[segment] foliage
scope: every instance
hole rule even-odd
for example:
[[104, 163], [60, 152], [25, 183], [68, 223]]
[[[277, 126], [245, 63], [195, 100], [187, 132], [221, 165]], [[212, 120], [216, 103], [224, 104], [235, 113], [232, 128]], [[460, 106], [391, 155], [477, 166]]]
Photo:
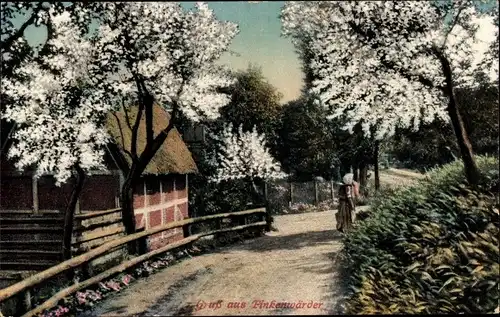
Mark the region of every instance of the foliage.
[[227, 212], [234, 212], [244, 210], [253, 205], [257, 205], [262, 202], [255, 199], [253, 195], [249, 195], [252, 191], [249, 183], [242, 180], [234, 180], [227, 182], [215, 183], [207, 181], [206, 177], [198, 175], [190, 175], [190, 190], [189, 199], [190, 213], [192, 217], [202, 216]]
[[[47, 45], [54, 35], [53, 23], [52, 18], [55, 12], [58, 14], [68, 13], [73, 21], [82, 31], [86, 30], [93, 16], [92, 12], [98, 11], [100, 7], [100, 3], [80, 3], [82, 2], [71, 3], [55, 1], [48, 2], [42, 1], [2, 2], [0, 19], [1, 23], [1, 40], [2, 68], [2, 77], [8, 77], [12, 76], [12, 72], [23, 61], [27, 58], [33, 57], [35, 52], [39, 56], [43, 56]], [[47, 41], [37, 48], [31, 47], [24, 38], [24, 34], [27, 28], [33, 26], [38, 27], [45, 26], [47, 30]], [[16, 27], [13, 22], [13, 18], [19, 18], [24, 17], [23, 21], [20, 25]]]
[[203, 149], [196, 151], [196, 161], [199, 173], [189, 175], [189, 197], [190, 215], [194, 217], [220, 213], [225, 212], [231, 212], [244, 210], [251, 205], [260, 204], [261, 200], [256, 200], [254, 196], [248, 194], [253, 192], [250, 183], [245, 179], [234, 179], [230, 181], [220, 182], [211, 182], [210, 178], [217, 174], [217, 166], [213, 160], [216, 149], [215, 144], [209, 138]]
[[[397, 127], [418, 129], [420, 123], [430, 123], [436, 118], [447, 119], [446, 106], [449, 97], [443, 89], [445, 82], [445, 71], [442, 64], [443, 60], [451, 64], [455, 84], [462, 86], [474, 85], [473, 74], [483, 70], [482, 62], [489, 57], [486, 45], [494, 41], [494, 25], [491, 16], [479, 13], [471, 1], [455, 1], [448, 5], [431, 2], [406, 1], [402, 2], [381, 1], [337, 2], [318, 1], [314, 2], [287, 2], [282, 11], [283, 32], [300, 48], [301, 41], [305, 38], [310, 42], [308, 46], [313, 53], [310, 63], [311, 69], [318, 78], [313, 82], [312, 92], [318, 93], [324, 105], [333, 109], [332, 117], [348, 116], [344, 127], [350, 131], [360, 122], [366, 135], [373, 135], [379, 140], [394, 134]], [[493, 69], [487, 75], [492, 79], [498, 75], [498, 69]], [[452, 16], [452, 24], [447, 20]]]
[[459, 103], [465, 105], [461, 111], [463, 115], [464, 125], [470, 136], [471, 143], [477, 154], [484, 155], [497, 155], [499, 148], [499, 126], [498, 115], [499, 89], [498, 84], [491, 84], [481, 79], [477, 79], [478, 84], [475, 88], [457, 89], [456, 97]]
[[314, 102], [314, 98], [303, 97], [297, 100], [292, 101], [284, 105], [281, 116], [281, 126], [279, 130], [279, 158], [287, 172], [293, 175], [296, 180], [307, 181], [312, 179], [316, 176], [320, 176], [330, 180], [334, 174], [334, 169], [339, 163], [338, 153], [342, 135], [336, 135], [332, 125], [326, 118], [326, 113], [324, 109]]
[[398, 131], [391, 141], [389, 153], [394, 161], [401, 167], [416, 169], [422, 171], [449, 163], [453, 161], [455, 157], [459, 155], [459, 150], [454, 138], [447, 137], [454, 134], [451, 126], [444, 122], [436, 120], [432, 123], [421, 126], [418, 131], [414, 131], [402, 130]]
[[[24, 2], [19, 2], [2, 2], [0, 19], [1, 31], [0, 49], [2, 57], [1, 59], [2, 79], [22, 80], [24, 79], [14, 72], [20, 66], [33, 58], [40, 60], [44, 57], [49, 49], [49, 43], [55, 35], [54, 28], [50, 12], [67, 13], [71, 16], [72, 21], [75, 22], [82, 31], [86, 30], [89, 23], [92, 17], [91, 13], [95, 11], [100, 7], [100, 3], [89, 3], [77, 2], [73, 3], [53, 1], [49, 2], [43, 1], [36, 1]], [[25, 40], [25, 31], [31, 27], [46, 28], [47, 33], [47, 37], [44, 43], [41, 43], [39, 47], [33, 47]], [[1, 118], [2, 133], [1, 138], [2, 151], [9, 135], [9, 133], [15, 126], [14, 122]], [[13, 102], [2, 90], [0, 101], [2, 112], [4, 112], [5, 106]], [[16, 26], [13, 22], [14, 17], [23, 21]]]
[[[454, 134], [452, 127], [448, 123], [435, 120], [432, 124], [422, 126], [417, 132], [401, 130], [397, 131], [391, 143], [390, 155], [407, 168], [415, 168], [421, 171], [453, 161], [454, 157], [459, 156], [459, 150], [455, 138], [447, 137]], [[459, 103], [466, 106], [461, 109], [465, 127], [469, 134], [471, 143], [477, 154], [482, 155], [494, 155], [498, 153], [498, 133], [499, 129], [497, 117], [498, 107], [498, 86], [486, 83], [478, 78], [479, 86], [472, 88], [456, 89], [456, 97]]]
[[[280, 133], [280, 141], [278, 145], [280, 160], [286, 170], [293, 174], [294, 178], [301, 181], [307, 181], [317, 176], [318, 171], [322, 171], [319, 176], [329, 179], [334, 178], [338, 179], [352, 168], [360, 164], [371, 164], [373, 160], [374, 143], [372, 139], [364, 137], [360, 124], [356, 124], [351, 135], [343, 128], [346, 120], [345, 116], [328, 120], [330, 111], [315, 101], [318, 95], [310, 94], [315, 82], [321, 78], [314, 70], [313, 65], [315, 58], [322, 58], [322, 53], [315, 50], [310, 46], [314, 43], [314, 36], [309, 35], [305, 32], [300, 32], [295, 36], [299, 39], [295, 43], [304, 74], [304, 87], [300, 98], [286, 104], [283, 109], [282, 114]], [[319, 96], [326, 90], [320, 89]]]
[[229, 102], [227, 94], [220, 92], [220, 88], [229, 86], [234, 80], [226, 72], [214, 66], [215, 62], [227, 48], [238, 31], [237, 24], [219, 21], [206, 3], [198, 3], [193, 11], [184, 10], [179, 3], [124, 2], [122, 3], [108, 3], [100, 16], [99, 40], [98, 46], [106, 59], [100, 64], [114, 76], [108, 78], [107, 86], [123, 97], [131, 96], [133, 102], [151, 93], [156, 101], [168, 109], [176, 102], [180, 111], [195, 121], [203, 117], [218, 118], [219, 110]]
[[274, 86], [267, 82], [262, 72], [262, 69], [255, 66], [249, 66], [247, 70], [235, 72], [236, 83], [230, 87], [231, 99], [228, 105], [222, 108], [219, 123], [230, 123], [235, 127], [241, 126], [243, 131], [251, 131], [255, 128], [259, 133], [264, 134], [272, 152], [275, 146], [276, 140], [275, 134], [279, 124], [279, 117], [282, 107], [280, 103], [282, 95]]
[[368, 218], [356, 221], [354, 230], [345, 237], [344, 255], [350, 270], [352, 293], [348, 301], [348, 313], [414, 314], [419, 313], [481, 313], [492, 312], [498, 305], [498, 284], [500, 279], [498, 259], [500, 255], [498, 246], [499, 240], [498, 203], [494, 195], [494, 185], [498, 186], [498, 159], [487, 157], [478, 157], [477, 162], [484, 175], [479, 187], [473, 189], [464, 181], [463, 164], [456, 162], [430, 172], [428, 177], [414, 186], [397, 190], [392, 194], [375, 202]]

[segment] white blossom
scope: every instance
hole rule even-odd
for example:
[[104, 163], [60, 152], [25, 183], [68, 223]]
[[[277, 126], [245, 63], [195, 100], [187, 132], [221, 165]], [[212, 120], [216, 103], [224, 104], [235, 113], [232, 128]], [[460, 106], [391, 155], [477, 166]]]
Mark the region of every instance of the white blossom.
[[16, 122], [17, 126], [12, 136], [14, 142], [8, 154], [15, 162], [17, 168], [22, 169], [34, 167], [36, 175], [53, 174], [58, 184], [67, 181], [73, 168], [77, 163], [85, 171], [89, 172], [103, 168], [103, 146], [108, 142], [108, 136], [103, 126], [103, 116], [111, 109], [105, 99], [103, 90], [97, 89], [94, 84], [96, 74], [91, 71], [93, 62], [97, 61], [97, 53], [89, 41], [84, 38], [77, 27], [71, 20], [69, 13], [65, 12], [58, 14], [49, 9], [49, 14], [53, 24], [54, 36], [48, 43], [52, 52], [43, 60], [43, 65], [34, 60], [23, 63], [15, 72], [21, 80], [2, 78], [3, 93], [13, 101], [6, 105], [2, 118]]
[[255, 127], [251, 132], [244, 132], [241, 125], [238, 129], [237, 135], [232, 132], [233, 128], [231, 124], [226, 124], [223, 130], [219, 135], [215, 135], [214, 138], [222, 143], [214, 161], [217, 167], [216, 173], [211, 180], [215, 182], [219, 182], [234, 179], [242, 179], [247, 178], [254, 179], [258, 178], [263, 179], [276, 179], [285, 178], [286, 174], [282, 172], [279, 164], [271, 155], [265, 141], [265, 135], [258, 133]]
[[159, 104], [169, 108], [173, 101], [177, 101], [181, 111], [193, 121], [203, 118], [213, 119], [217, 117], [219, 109], [229, 102], [228, 97], [217, 89], [231, 85], [235, 80], [219, 67], [215, 67], [215, 61], [222, 55], [238, 32], [238, 27], [235, 23], [219, 21], [205, 3], [197, 3], [195, 10], [187, 11], [181, 7], [179, 3], [169, 2], [109, 2], [102, 15], [97, 46], [103, 53], [101, 65], [112, 72], [106, 83], [110, 92], [120, 95], [127, 94], [140, 94], [136, 79], [144, 81], [146, 87]]
[[[89, 7], [76, 5], [71, 14], [56, 5], [40, 14], [39, 20], [44, 23], [50, 20], [55, 34], [47, 41], [51, 51], [39, 60], [29, 60], [16, 69], [14, 78], [2, 78], [3, 93], [10, 98], [2, 117], [17, 124], [9, 154], [19, 169], [34, 167], [37, 175], [53, 174], [59, 184], [67, 181], [76, 163], [87, 173], [103, 168], [105, 145], [110, 141], [105, 127], [106, 116], [120, 107], [123, 101], [133, 104], [137, 103], [146, 89], [154, 98], [156, 102], [170, 111], [173, 101], [189, 119], [194, 121], [204, 118], [213, 119], [218, 117], [220, 109], [230, 101], [226, 94], [220, 93], [219, 89], [230, 85], [235, 81], [226, 70], [215, 66], [215, 62], [227, 48], [238, 31], [237, 24], [219, 21], [205, 3], [197, 3], [195, 10], [184, 10], [179, 3], [163, 2], [108, 2]], [[89, 34], [82, 28], [91, 16], [97, 18], [98, 28], [94, 33]], [[5, 31], [14, 32], [6, 27]]]
[[[283, 33], [291, 38], [299, 49], [304, 38], [311, 41], [307, 48], [311, 50], [313, 58], [309, 66], [317, 79], [313, 83], [312, 92], [319, 95], [323, 105], [333, 109], [331, 118], [344, 118], [347, 131], [360, 122], [366, 134], [370, 135], [372, 128], [376, 129], [376, 138], [381, 139], [394, 133], [397, 127], [418, 129], [421, 122], [427, 123], [437, 118], [448, 120], [446, 109], [448, 100], [439, 87], [443, 86], [445, 79], [440, 62], [432, 50], [438, 48], [450, 62], [456, 87], [474, 85], [474, 74], [483, 70], [483, 60], [487, 58], [489, 44], [495, 40], [495, 26], [491, 17], [478, 13], [471, 1], [454, 1], [449, 10], [440, 10], [430, 1], [331, 1], [299, 2], [286, 2], [282, 12]], [[485, 70], [492, 81], [498, 77], [498, 66], [496, 70]]]

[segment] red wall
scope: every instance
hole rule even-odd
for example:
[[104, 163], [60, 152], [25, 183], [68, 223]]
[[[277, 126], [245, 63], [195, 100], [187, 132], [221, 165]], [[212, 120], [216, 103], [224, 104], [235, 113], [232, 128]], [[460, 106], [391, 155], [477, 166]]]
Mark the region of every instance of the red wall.
[[[170, 175], [158, 177], [145, 177], [141, 183], [142, 186], [137, 186], [135, 194], [134, 205], [140, 208], [135, 208], [136, 218], [136, 227], [148, 229], [169, 223], [175, 221], [179, 221], [188, 217], [186, 175]], [[154, 235], [149, 238], [150, 249], [155, 249], [183, 238], [182, 228], [178, 228]], [[144, 195], [144, 182], [145, 186], [146, 195]], [[142, 189], [142, 197], [141, 194], [141, 187]]]
[[59, 187], [55, 185], [55, 179], [49, 176], [45, 176], [38, 179], [38, 192], [39, 210], [55, 210], [64, 211], [70, 199], [73, 186], [73, 182], [70, 180], [68, 183], [62, 184]]
[[[169, 175], [165, 176], [144, 177], [134, 189], [134, 203], [136, 227], [147, 229], [188, 218], [188, 192], [185, 175]], [[84, 212], [111, 209], [116, 208], [120, 189], [120, 179], [118, 175], [93, 175], [86, 178], [80, 200], [80, 210]], [[32, 176], [13, 176], [9, 175], [0, 176], [0, 208], [4, 210], [33, 210]], [[38, 180], [38, 194], [39, 210], [55, 210], [64, 211], [72, 191], [72, 183], [64, 184], [59, 187], [55, 186], [55, 180], [51, 177], [43, 177]], [[151, 249], [155, 249], [173, 241], [183, 239], [183, 233], [181, 228], [177, 228], [152, 236], [149, 240]]]
[[33, 209], [32, 177], [22, 176], [11, 176], [1, 175], [0, 180], [0, 209], [5, 210], [29, 210]]
[[119, 196], [120, 188], [120, 183], [119, 176], [115, 175], [92, 175], [86, 179], [80, 198], [80, 210], [85, 211], [107, 210], [117, 208], [116, 200]]

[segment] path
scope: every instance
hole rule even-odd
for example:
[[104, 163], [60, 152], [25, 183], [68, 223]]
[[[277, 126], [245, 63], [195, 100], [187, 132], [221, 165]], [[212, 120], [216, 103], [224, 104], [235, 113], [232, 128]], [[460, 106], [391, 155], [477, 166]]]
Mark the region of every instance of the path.
[[[340, 235], [334, 229], [334, 216], [332, 211], [279, 216], [275, 217], [275, 224], [279, 231], [268, 233], [264, 236], [234, 245], [222, 248], [217, 252], [198, 256], [185, 260], [151, 276], [137, 281], [125, 290], [100, 304], [94, 311], [86, 313], [80, 316], [123, 316], [138, 315], [142, 316], [193, 315], [286, 315], [301, 314], [322, 315], [338, 313], [337, 303], [342, 293], [336, 270], [338, 252], [341, 248]], [[271, 306], [273, 301], [278, 302], [298, 303], [305, 302], [306, 308], [277, 308]], [[220, 302], [220, 308], [201, 308], [203, 303]], [[227, 307], [230, 302], [246, 302], [246, 307], [235, 308]], [[263, 301], [260, 306], [256, 301]]]

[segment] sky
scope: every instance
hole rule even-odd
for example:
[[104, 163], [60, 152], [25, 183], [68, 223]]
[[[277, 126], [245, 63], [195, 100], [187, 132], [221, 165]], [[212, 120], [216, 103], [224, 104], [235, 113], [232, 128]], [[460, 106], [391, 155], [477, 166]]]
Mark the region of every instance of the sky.
[[[256, 3], [245, 1], [233, 2], [208, 2], [209, 7], [213, 9], [219, 19], [232, 21], [238, 23], [240, 32], [233, 41], [230, 50], [235, 51], [238, 55], [225, 54], [220, 61], [235, 69], [246, 69], [249, 64], [261, 66], [264, 76], [283, 94], [282, 103], [295, 99], [299, 96], [303, 77], [298, 56], [290, 39], [281, 37], [281, 24], [279, 16], [284, 1], [263, 1]], [[186, 7], [193, 6], [195, 2], [185, 3]]]
[[[303, 77], [298, 58], [290, 39], [281, 37], [281, 24], [279, 16], [284, 1], [262, 1], [258, 2], [246, 1], [227, 2], [207, 2], [209, 6], [220, 20], [225, 20], [235, 22], [239, 25], [240, 32], [235, 38], [229, 49], [239, 55], [225, 53], [219, 62], [237, 70], [244, 70], [250, 65], [260, 66], [266, 79], [283, 94], [282, 103], [295, 99], [299, 96]], [[26, 30], [26, 37], [29, 43], [37, 44], [42, 42], [46, 36], [46, 31], [40, 28], [31, 27]], [[184, 8], [192, 8], [196, 2], [183, 2]], [[15, 24], [23, 22], [16, 19]]]

